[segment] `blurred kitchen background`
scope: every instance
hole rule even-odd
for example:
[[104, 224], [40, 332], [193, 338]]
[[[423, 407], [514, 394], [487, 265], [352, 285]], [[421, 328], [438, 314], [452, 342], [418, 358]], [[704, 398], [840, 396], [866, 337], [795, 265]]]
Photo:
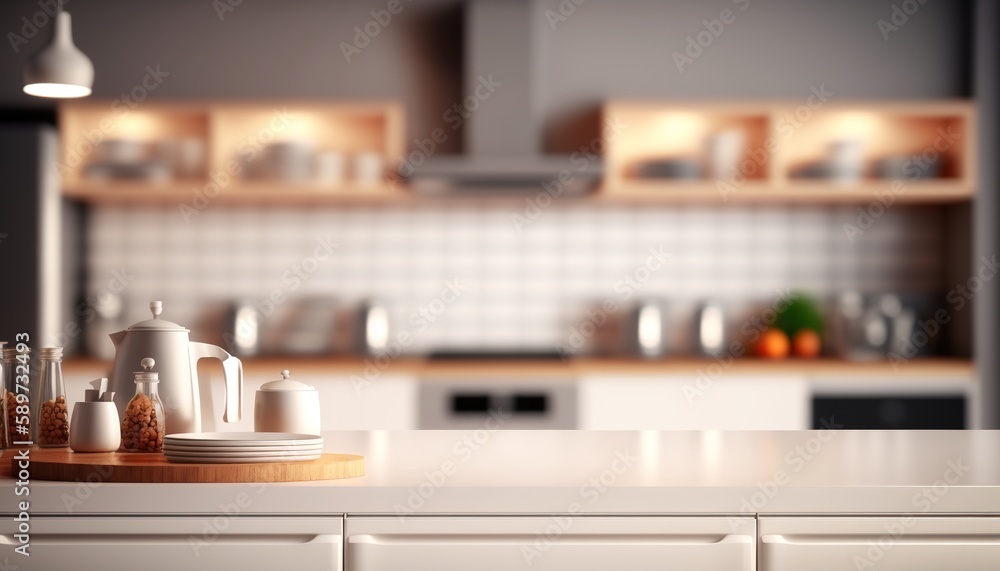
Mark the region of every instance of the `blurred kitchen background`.
[[[693, 429], [920, 428], [1000, 428], [996, 358], [997, 136], [997, 6], [990, 2], [723, 0], [490, 0], [241, 2], [98, 0], [66, 2], [76, 43], [97, 69], [92, 97], [58, 103], [22, 94], [23, 63], [51, 34], [48, 2], [15, 0], [0, 5], [10, 49], [0, 50], [0, 164], [7, 181], [0, 221], [2, 339], [29, 330], [36, 346], [63, 345], [71, 396], [108, 369], [115, 350], [107, 335], [149, 317], [149, 301], [163, 300], [163, 317], [191, 328], [193, 339], [219, 344], [245, 361], [248, 395], [283, 369], [320, 389], [325, 430], [480, 427], [491, 409], [509, 411], [509, 428]], [[201, 389], [213, 402], [205, 430], [239, 428], [214, 422], [221, 407], [220, 371], [205, 364]]]

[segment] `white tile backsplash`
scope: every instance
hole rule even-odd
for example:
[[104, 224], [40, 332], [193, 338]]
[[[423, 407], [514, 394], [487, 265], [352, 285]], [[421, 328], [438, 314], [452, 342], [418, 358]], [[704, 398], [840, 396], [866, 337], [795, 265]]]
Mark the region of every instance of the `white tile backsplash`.
[[[944, 217], [930, 210], [900, 206], [890, 209], [852, 245], [842, 227], [857, 220], [856, 208], [752, 206], [727, 208], [622, 206], [592, 204], [552, 205], [520, 233], [511, 221], [512, 214], [521, 214], [523, 203], [465, 204], [410, 207], [384, 206], [314, 207], [210, 207], [187, 225], [168, 208], [129, 206], [94, 206], [88, 223], [88, 294], [98, 291], [118, 267], [138, 276], [126, 291], [130, 320], [143, 319], [149, 299], [164, 299], [167, 317], [197, 327], [208, 327], [204, 315], [235, 299], [263, 299], [275, 288], [289, 297], [329, 297], [346, 307], [374, 298], [388, 306], [395, 330], [413, 333], [413, 351], [443, 348], [491, 346], [499, 348], [552, 345], [566, 338], [568, 328], [588, 310], [608, 299], [623, 301], [616, 285], [644, 264], [652, 247], [671, 255], [624, 304], [640, 299], [661, 299], [686, 316], [696, 301], [709, 298], [748, 303], [770, 300], [782, 288], [793, 286], [823, 298], [846, 290], [932, 292], [942, 287]], [[417, 332], [409, 316], [437, 298], [448, 279], [456, 279], [468, 289], [423, 332]], [[321, 237], [339, 244], [327, 260], [311, 260]], [[309, 270], [308, 279], [288, 280], [297, 267]]]

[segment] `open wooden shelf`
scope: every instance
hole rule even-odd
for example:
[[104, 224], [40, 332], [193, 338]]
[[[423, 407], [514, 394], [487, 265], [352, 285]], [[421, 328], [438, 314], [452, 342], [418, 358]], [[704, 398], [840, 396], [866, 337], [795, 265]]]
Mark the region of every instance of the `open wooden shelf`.
[[[405, 151], [404, 115], [401, 104], [305, 101], [244, 102], [149, 102], [131, 111], [97, 101], [72, 101], [60, 105], [60, 173], [65, 197], [84, 202], [145, 202], [154, 203], [190, 201], [198, 192], [224, 202], [293, 203], [351, 199], [369, 200], [397, 195], [393, 178], [388, 174]], [[167, 172], [154, 177], [132, 179], [95, 176], [86, 169], [99, 165], [105, 174], [114, 160], [102, 155], [114, 151], [116, 143], [133, 156], [129, 165], [155, 163]], [[381, 169], [366, 182], [359, 181], [352, 161], [362, 154], [374, 155], [381, 160]], [[321, 158], [337, 160], [338, 155], [342, 162], [343, 182], [320, 182], [319, 175]], [[286, 153], [280, 163], [266, 160], [281, 152]], [[286, 170], [276, 172], [273, 165], [279, 164]], [[294, 172], [294, 182], [285, 173]]]
[[[805, 100], [798, 102], [649, 102], [611, 101], [604, 106], [605, 125], [626, 125], [618, 131], [606, 130], [605, 177], [599, 195], [606, 200], [636, 200], [648, 202], [698, 202], [861, 203], [874, 201], [890, 192], [895, 203], [951, 203], [971, 200], [976, 191], [975, 110], [968, 101], [894, 102], [849, 102], [829, 101], [810, 109]], [[858, 142], [863, 172], [854, 181], [799, 176], [804, 167], [821, 167], [828, 163], [833, 143]], [[715, 180], [707, 171], [709, 139], [720, 134], [735, 134], [744, 142], [739, 146], [738, 173]], [[660, 178], [642, 175], [643, 169], [658, 160], [684, 161], [702, 168], [700, 178]], [[879, 176], [875, 163], [884, 160], [897, 160], [907, 167], [892, 177]], [[933, 161], [920, 159], [926, 153]]]
[[[607, 102], [604, 116], [626, 125], [619, 133], [606, 132], [604, 183], [592, 194], [572, 199], [615, 202], [730, 204], [735, 203], [869, 203], [891, 192], [894, 203], [941, 204], [967, 202], [975, 196], [975, 111], [968, 101], [894, 102], [827, 102], [813, 110], [803, 102]], [[307, 182], [298, 183], [235, 177], [211, 201], [235, 204], [324, 204], [453, 200], [522, 200], [523, 194], [479, 196], [472, 192], [443, 196], [418, 195], [387, 174], [406, 151], [402, 106], [396, 103], [307, 102], [198, 102], [148, 103], [124, 114], [105, 102], [67, 102], [60, 107], [63, 193], [67, 198], [86, 203], [138, 203], [161, 204], [191, 202], [197, 192], [211, 188], [211, 173], [225, 172], [245, 153], [246, 145], [287, 113], [294, 118], [273, 133], [274, 140], [308, 141], [318, 151], [334, 151], [350, 155], [372, 151], [382, 157], [387, 173], [378, 184], [358, 185], [349, 179], [336, 186]], [[147, 142], [182, 139], [201, 141], [204, 147], [203, 166], [197, 176], [160, 182], [101, 181], [85, 177], [84, 170], [95, 155], [94, 139], [129, 139]], [[680, 157], [703, 162], [707, 137], [724, 132], [742, 133], [744, 159], [756, 158], [745, 179], [735, 180], [644, 178], [636, 175], [636, 167], [645, 161]], [[863, 139], [865, 176], [854, 183], [792, 176], [798, 168], [823, 161], [832, 141]], [[940, 172], [933, 179], [875, 178], [871, 164], [878, 159], [906, 157], [934, 147], [941, 133], [958, 133], [957, 139], [941, 146]], [[789, 120], [806, 108], [807, 119]]]

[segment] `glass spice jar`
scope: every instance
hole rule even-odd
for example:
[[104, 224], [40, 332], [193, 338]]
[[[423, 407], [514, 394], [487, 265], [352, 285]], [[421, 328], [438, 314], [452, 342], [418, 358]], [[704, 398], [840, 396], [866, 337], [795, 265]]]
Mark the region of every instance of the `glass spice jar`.
[[63, 349], [59, 347], [45, 347], [40, 350], [40, 398], [38, 408], [38, 413], [33, 420], [37, 426], [36, 441], [40, 447], [68, 447], [70, 423], [68, 406], [65, 387], [62, 372], [62, 357]]
[[19, 392], [17, 386], [18, 367], [17, 351], [16, 347], [3, 347], [2, 352], [2, 361], [0, 367], [3, 377], [3, 397], [5, 424], [4, 440], [8, 447], [13, 447], [15, 442], [22, 442], [31, 440], [30, 432], [31, 418], [29, 411], [29, 401], [28, 394], [23, 388]]
[[158, 373], [151, 370], [155, 363], [153, 359], [148, 357], [141, 360], [142, 371], [135, 372], [136, 394], [127, 404], [121, 426], [122, 445], [127, 452], [161, 452], [166, 423], [163, 406], [157, 391]]
[[2, 428], [2, 436], [0, 436], [0, 455], [8, 448], [12, 447], [12, 443], [10, 431], [8, 427], [9, 425], [8, 403], [11, 399], [8, 395], [7, 380], [6, 382], [7, 375], [6, 368], [2, 356], [7, 344], [7, 341], [0, 341], [0, 403], [3, 409], [3, 419], [0, 423], [0, 428]]

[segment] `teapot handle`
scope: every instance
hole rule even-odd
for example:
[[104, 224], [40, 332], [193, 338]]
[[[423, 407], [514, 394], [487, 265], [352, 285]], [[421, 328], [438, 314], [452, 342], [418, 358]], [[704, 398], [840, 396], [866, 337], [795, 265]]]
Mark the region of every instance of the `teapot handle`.
[[220, 347], [206, 343], [190, 342], [190, 349], [193, 363], [203, 358], [214, 358], [220, 360], [223, 366], [226, 391], [226, 401], [223, 420], [228, 423], [238, 422], [241, 420], [243, 403], [243, 368], [242, 363], [238, 358], [231, 355]]

